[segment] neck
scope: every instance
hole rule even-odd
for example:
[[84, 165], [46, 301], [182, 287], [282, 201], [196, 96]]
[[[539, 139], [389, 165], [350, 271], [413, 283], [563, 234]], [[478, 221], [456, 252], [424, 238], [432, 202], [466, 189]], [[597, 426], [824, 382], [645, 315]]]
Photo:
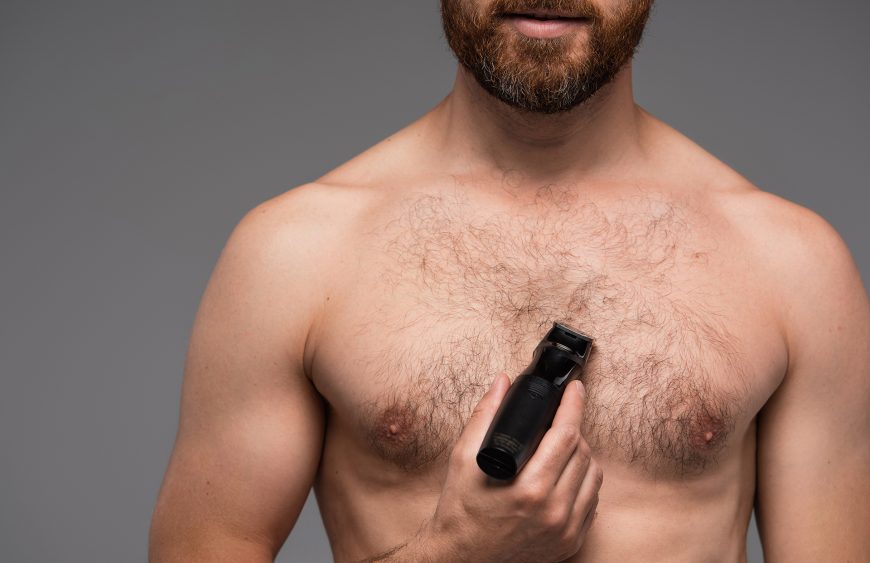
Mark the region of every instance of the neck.
[[556, 114], [539, 114], [518, 110], [502, 102], [485, 91], [465, 68], [459, 65], [453, 90], [431, 114], [436, 130], [441, 132], [437, 147], [441, 154], [449, 159], [448, 167], [460, 174], [503, 173], [510, 172], [532, 182], [580, 181], [600, 177], [613, 177], [618, 170], [622, 171], [643, 157], [640, 132], [641, 110], [634, 102], [631, 79], [631, 65], [629, 61], [611, 81], [583, 103], [568, 111]]

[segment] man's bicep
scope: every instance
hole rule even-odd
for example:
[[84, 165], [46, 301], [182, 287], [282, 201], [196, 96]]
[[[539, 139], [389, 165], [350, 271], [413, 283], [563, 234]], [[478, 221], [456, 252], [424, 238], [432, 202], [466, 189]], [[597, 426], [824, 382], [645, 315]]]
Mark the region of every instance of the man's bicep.
[[[227, 548], [247, 544], [251, 551], [247, 555], [257, 552], [273, 556], [292, 528], [309, 492], [320, 454], [322, 439], [322, 411], [313, 392], [301, 390], [291, 399], [277, 397], [227, 413], [227, 420], [218, 422], [208, 431], [180, 430], [155, 514], [153, 546], [169, 541], [165, 553], [185, 552], [187, 562], [194, 556], [210, 561], [220, 560]], [[198, 425], [206, 421], [194, 415], [187, 417], [187, 422]]]
[[152, 557], [157, 561], [188, 560], [269, 560], [289, 533], [308, 495], [319, 461], [324, 429], [322, 401], [304, 372], [304, 349], [317, 301], [318, 273], [303, 259], [309, 233], [294, 223], [257, 215], [277, 210], [255, 210], [235, 229], [217, 265], [202, 300], [192, 334], [185, 371], [179, 432], [152, 522]]
[[[870, 553], [867, 530], [870, 519], [870, 483], [867, 478], [870, 456], [867, 433], [866, 411], [855, 411], [857, 400], [819, 400], [800, 402], [788, 394], [783, 394], [765, 408], [759, 420], [759, 428], [756, 515], [766, 561], [770, 563], [794, 561], [860, 560], [854, 556]], [[870, 409], [865, 399], [863, 409]]]
[[866, 291], [846, 247], [828, 225], [819, 226], [820, 239], [813, 242], [814, 249], [805, 254], [805, 262], [792, 265], [794, 272], [803, 272], [789, 283], [787, 325], [789, 336], [789, 373], [758, 417], [758, 460], [756, 506], [758, 524], [766, 561], [856, 561], [870, 553], [867, 530], [870, 519], [870, 482], [867, 478], [870, 456], [870, 315]]

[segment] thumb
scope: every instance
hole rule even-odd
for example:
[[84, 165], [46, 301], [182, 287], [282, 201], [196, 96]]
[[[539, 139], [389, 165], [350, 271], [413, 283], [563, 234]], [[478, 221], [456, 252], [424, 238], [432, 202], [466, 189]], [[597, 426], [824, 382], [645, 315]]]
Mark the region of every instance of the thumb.
[[504, 372], [499, 372], [494, 379], [486, 393], [482, 396], [467, 422], [458, 442], [466, 447], [473, 448], [475, 453], [483, 440], [488, 429], [510, 385], [510, 380]]

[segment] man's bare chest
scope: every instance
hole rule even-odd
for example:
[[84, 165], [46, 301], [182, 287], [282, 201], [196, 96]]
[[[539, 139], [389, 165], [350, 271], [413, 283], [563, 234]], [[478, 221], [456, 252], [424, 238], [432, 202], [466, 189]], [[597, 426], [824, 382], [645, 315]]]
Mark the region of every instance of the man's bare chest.
[[554, 321], [563, 321], [596, 337], [596, 346], [584, 377], [588, 399], [584, 432], [594, 451], [656, 475], [681, 476], [700, 474], [715, 466], [728, 449], [733, 447], [770, 391], [772, 358], [762, 356], [760, 341], [776, 337], [755, 326], [758, 304], [749, 301], [745, 280], [728, 280], [730, 253], [694, 213], [671, 203], [655, 200], [635, 201], [609, 211], [589, 202], [527, 215], [467, 213], [467, 207], [439, 196], [422, 196], [399, 206], [388, 222], [375, 222], [349, 265], [343, 292], [332, 303], [319, 333], [316, 379], [330, 406], [347, 424], [360, 447], [377, 459], [405, 470], [423, 470], [444, 460], [480, 396], [498, 370], [515, 377], [530, 360], [533, 347]]

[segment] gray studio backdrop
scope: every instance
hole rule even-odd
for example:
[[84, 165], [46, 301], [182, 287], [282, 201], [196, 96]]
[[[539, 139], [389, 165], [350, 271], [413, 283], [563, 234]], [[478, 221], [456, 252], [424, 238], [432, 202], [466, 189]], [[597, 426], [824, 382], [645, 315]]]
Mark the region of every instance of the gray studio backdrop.
[[[0, 560], [14, 562], [144, 561], [150, 514], [175, 434], [184, 351], [198, 300], [226, 236], [245, 211], [267, 198], [316, 177], [408, 123], [438, 102], [450, 89], [455, 65], [442, 39], [436, 1], [294, 2], [239, 0], [66, 1], [0, 0], [0, 382]], [[848, 242], [866, 279], [870, 278], [870, 260], [866, 169], [870, 115], [866, 101], [870, 60], [864, 34], [870, 11], [866, 2], [790, 2], [659, 0], [635, 65], [637, 101], [766, 189], [812, 208], [830, 221]], [[329, 548], [312, 498], [280, 556], [281, 561], [330, 561]], [[750, 533], [749, 560], [762, 561], [754, 527]]]

